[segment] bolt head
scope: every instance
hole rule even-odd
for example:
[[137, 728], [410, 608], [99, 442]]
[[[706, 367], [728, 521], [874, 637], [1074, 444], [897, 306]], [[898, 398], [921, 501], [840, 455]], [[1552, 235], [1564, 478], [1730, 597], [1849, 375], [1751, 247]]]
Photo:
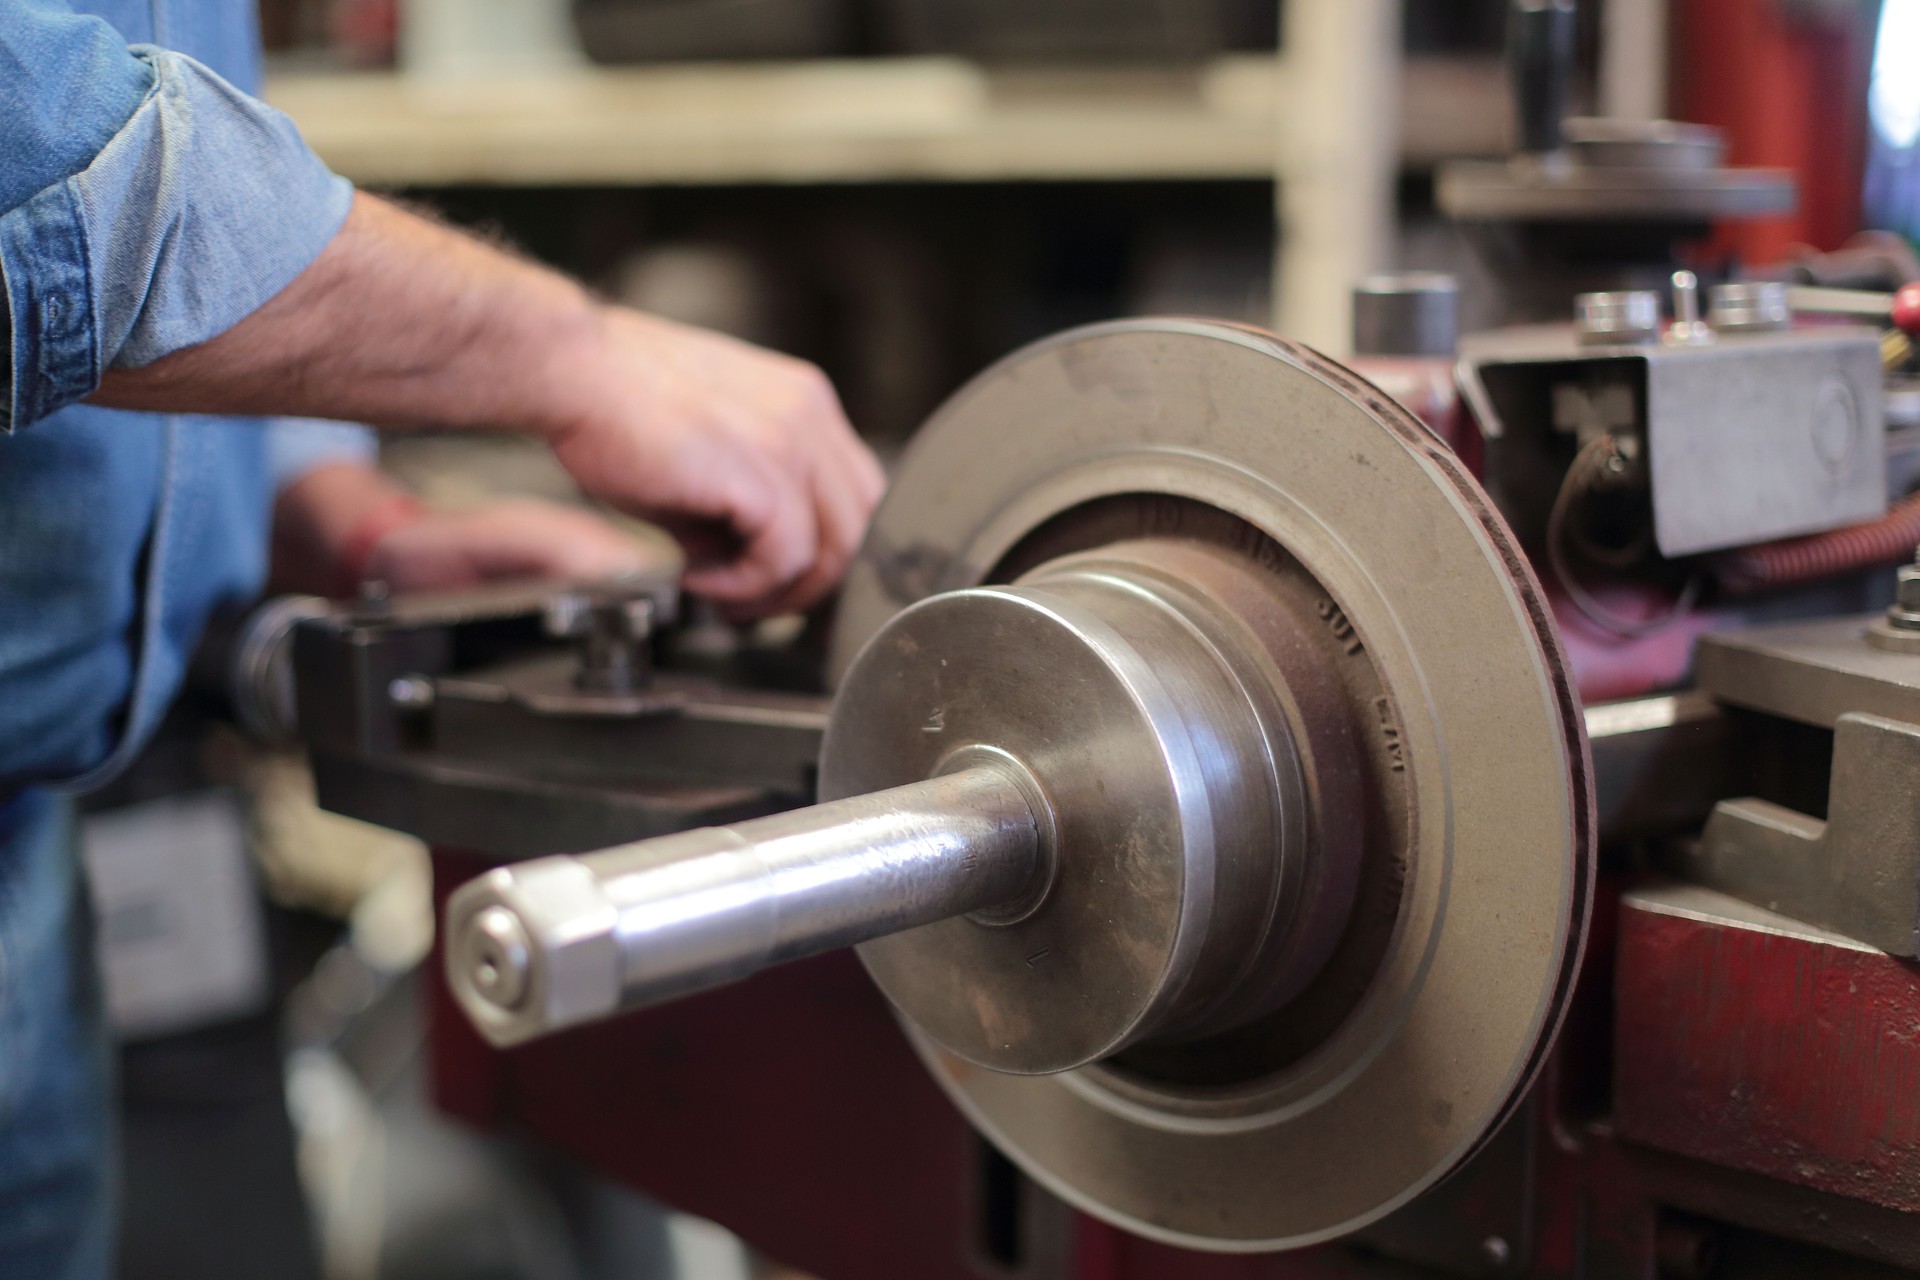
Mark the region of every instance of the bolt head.
[[545, 634], [554, 638], [565, 638], [584, 634], [591, 611], [590, 600], [581, 592], [563, 592], [547, 599], [544, 603], [542, 621]]
[[1903, 565], [1896, 572], [1896, 597], [1899, 608], [1907, 611], [1920, 612], [1920, 566], [1912, 565]]
[[1482, 1241], [1481, 1248], [1482, 1255], [1493, 1268], [1503, 1268], [1511, 1259], [1511, 1247], [1505, 1238], [1496, 1235], [1487, 1237]]
[[652, 599], [644, 597], [615, 601], [609, 609], [610, 630], [621, 638], [632, 641], [646, 640], [653, 630], [656, 609]]
[[388, 686], [388, 697], [392, 705], [404, 711], [422, 711], [432, 706], [435, 696], [434, 686], [431, 680], [421, 675], [406, 675], [393, 679]]

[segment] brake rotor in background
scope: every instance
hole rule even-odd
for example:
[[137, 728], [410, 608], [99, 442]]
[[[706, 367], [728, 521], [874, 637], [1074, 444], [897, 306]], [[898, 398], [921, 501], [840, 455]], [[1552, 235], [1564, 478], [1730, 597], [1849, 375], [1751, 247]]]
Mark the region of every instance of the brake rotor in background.
[[[1090, 1065], [1047, 1076], [977, 1066], [902, 1020], [937, 1079], [976, 1125], [1038, 1180], [1077, 1206], [1129, 1230], [1192, 1247], [1251, 1251], [1296, 1247], [1356, 1230], [1434, 1185], [1494, 1131], [1532, 1079], [1564, 1013], [1584, 937], [1592, 874], [1592, 778], [1576, 695], [1537, 582], [1490, 502], [1442, 443], [1369, 383], [1306, 349], [1249, 329], [1197, 321], [1131, 321], [1074, 331], [1017, 353], [974, 380], [937, 413], [909, 447], [846, 586], [835, 641], [835, 677], [904, 608], [933, 594], [1102, 564], [1104, 555], [1212, 576], [1219, 591], [1257, 579], [1276, 624], [1266, 643], [1292, 694], [1286, 715], [1315, 723], [1340, 762], [1316, 784], [1317, 837], [1351, 863], [1350, 906], [1313, 981], [1274, 986], [1282, 1001], [1247, 1022], [1169, 1027]], [[977, 931], [996, 926], [1012, 945], [1110, 945], [1112, 939], [1067, 933], [1044, 914], [1007, 924], [956, 918], [862, 946], [882, 988], [925, 1020], [947, 998], [1027, 1000], [1067, 1031], [1076, 1028], [1072, 998], [1030, 992], [1017, 965], [985, 987]], [[836, 795], [879, 789], [920, 768], [905, 737], [830, 761], [822, 786]], [[844, 733], [843, 742], [862, 740], [860, 708], [846, 708]], [[1049, 672], [1036, 664], [1027, 693], [1044, 700]], [[926, 640], [964, 646], [929, 622]], [[955, 965], [949, 998], [938, 978], [948, 960]]]

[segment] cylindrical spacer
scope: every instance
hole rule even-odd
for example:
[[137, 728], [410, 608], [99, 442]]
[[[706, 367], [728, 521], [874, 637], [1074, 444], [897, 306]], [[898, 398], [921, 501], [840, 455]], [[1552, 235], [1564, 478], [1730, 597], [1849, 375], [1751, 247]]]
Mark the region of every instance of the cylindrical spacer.
[[1712, 326], [1721, 332], [1761, 332], [1783, 330], [1791, 327], [1793, 317], [1785, 283], [1769, 281], [1742, 281], [1717, 284], [1709, 292], [1709, 315]]
[[457, 890], [448, 907], [447, 965], [453, 991], [476, 1025], [496, 1045], [512, 1045], [556, 1029], [738, 980], [761, 968], [1018, 899], [1042, 869], [1044, 820], [1035, 816], [1041, 793], [1014, 760], [973, 756], [968, 767], [905, 786], [721, 828], [700, 829], [585, 855], [551, 857], [494, 870]]
[[1444, 273], [1417, 271], [1369, 276], [1355, 287], [1353, 295], [1353, 350], [1356, 355], [1382, 356], [1451, 357], [1457, 346], [1459, 294], [1456, 279]]
[[1578, 341], [1583, 345], [1613, 345], [1647, 343], [1655, 340], [1659, 335], [1660, 308], [1658, 295], [1651, 291], [1583, 292], [1575, 297], [1574, 327]]

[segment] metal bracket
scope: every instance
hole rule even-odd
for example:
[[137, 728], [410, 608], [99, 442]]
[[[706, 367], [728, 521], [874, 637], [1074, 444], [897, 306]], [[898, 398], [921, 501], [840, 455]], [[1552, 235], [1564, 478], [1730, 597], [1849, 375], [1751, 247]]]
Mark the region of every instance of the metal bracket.
[[1717, 804], [1694, 858], [1692, 877], [1713, 888], [1843, 934], [1899, 957], [1920, 957], [1920, 787], [1920, 725], [1857, 712], [1840, 715], [1836, 723], [1827, 821], [1752, 797]]

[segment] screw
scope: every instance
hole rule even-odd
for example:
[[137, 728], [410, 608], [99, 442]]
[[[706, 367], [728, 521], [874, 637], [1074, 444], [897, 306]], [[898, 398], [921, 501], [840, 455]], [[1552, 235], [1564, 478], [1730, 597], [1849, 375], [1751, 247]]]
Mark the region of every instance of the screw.
[[1898, 568], [1896, 575], [1898, 604], [1903, 610], [1920, 611], [1920, 566], [1906, 565]]
[[1690, 271], [1681, 270], [1674, 273], [1672, 279], [1674, 318], [1666, 339], [1673, 344], [1699, 344], [1713, 341], [1713, 331], [1700, 317], [1699, 287], [1697, 277]]
[[389, 584], [383, 580], [371, 579], [360, 583], [352, 611], [353, 620], [360, 624], [375, 624], [386, 620], [392, 616], [392, 605]]
[[1899, 566], [1896, 572], [1896, 600], [1887, 610], [1885, 626], [1897, 631], [1920, 631], [1920, 562]]
[[580, 688], [599, 692], [626, 693], [646, 683], [648, 672], [648, 641], [663, 610], [651, 595], [600, 597], [586, 592], [567, 592], [547, 600], [542, 621], [547, 634], [556, 638], [573, 638], [580, 641], [581, 665], [575, 681]]
[[422, 711], [432, 707], [436, 693], [431, 680], [421, 675], [413, 674], [395, 678], [388, 686], [389, 701], [395, 707], [404, 711]]
[[591, 606], [587, 597], [581, 592], [563, 592], [547, 599], [544, 604], [542, 621], [545, 634], [555, 639], [575, 637], [584, 631]]

